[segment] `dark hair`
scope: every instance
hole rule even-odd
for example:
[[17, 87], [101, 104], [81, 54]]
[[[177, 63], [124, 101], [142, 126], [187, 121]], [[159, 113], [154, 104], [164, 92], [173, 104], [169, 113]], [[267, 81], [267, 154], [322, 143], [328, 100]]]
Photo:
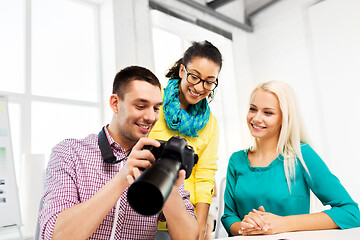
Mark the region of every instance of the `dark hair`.
[[130, 66], [123, 69], [119, 72], [116, 75], [114, 79], [112, 93], [118, 95], [120, 99], [123, 99], [125, 93], [127, 89], [128, 84], [132, 81], [136, 80], [145, 81], [155, 86], [158, 86], [161, 90], [161, 86], [160, 82], [156, 76], [149, 70], [143, 67], [137, 66]]
[[[179, 69], [182, 63], [185, 67], [190, 61], [191, 63], [192, 59], [197, 57], [201, 58], [205, 58], [212, 61], [217, 64], [220, 68], [221, 70], [222, 64], [222, 56], [219, 50], [213, 44], [206, 40], [205, 41], [199, 42], [193, 42], [191, 46], [186, 50], [182, 58], [175, 62], [174, 64], [165, 75], [167, 78], [174, 79], [182, 79], [179, 75]], [[213, 98], [213, 91], [209, 94], [208, 98], [211, 99]]]

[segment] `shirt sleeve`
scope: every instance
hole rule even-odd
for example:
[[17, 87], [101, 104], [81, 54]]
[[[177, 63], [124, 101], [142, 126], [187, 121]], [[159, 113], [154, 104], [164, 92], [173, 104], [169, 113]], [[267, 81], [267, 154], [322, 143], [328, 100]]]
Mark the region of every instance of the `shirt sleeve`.
[[190, 201], [190, 193], [184, 189], [184, 185], [183, 183], [179, 189], [179, 192], [181, 196], [186, 209], [188, 212], [190, 214], [196, 219], [195, 209], [193, 205]]
[[39, 216], [40, 231], [41, 239], [52, 239], [53, 232], [55, 223], [58, 216], [62, 211], [79, 203], [76, 185], [74, 164], [70, 146], [64, 141], [53, 148], [46, 172], [44, 195], [42, 199], [42, 208], [40, 209]]
[[[196, 218], [195, 210], [193, 205], [190, 201], [190, 193], [184, 189], [184, 184], [182, 184], [179, 189], [179, 193], [182, 199], [186, 209], [188, 213], [194, 217], [196, 220], [197, 216]], [[158, 220], [161, 222], [165, 222], [166, 220], [166, 219], [163, 212], [162, 211], [159, 215]]]
[[215, 173], [217, 169], [218, 149], [219, 141], [218, 126], [216, 118], [212, 117], [210, 129], [210, 135], [209, 142], [199, 156], [199, 159], [195, 169], [195, 204], [201, 202], [211, 204], [212, 200], [212, 197], [214, 193], [215, 177]]
[[221, 219], [222, 223], [224, 227], [230, 236], [230, 227], [233, 223], [242, 221], [238, 214], [235, 197], [236, 174], [236, 161], [239, 161], [238, 156], [240, 156], [236, 153], [234, 153], [230, 158], [228, 165], [226, 179], [226, 186], [224, 194], [224, 213]]
[[313, 192], [324, 205], [330, 205], [331, 209], [325, 211], [340, 228], [343, 229], [351, 228], [360, 226], [360, 214], [358, 204], [353, 201], [351, 197], [335, 175], [331, 173], [329, 169], [323, 161], [313, 149], [308, 144], [304, 144], [301, 149], [303, 158], [309, 171], [311, 177], [305, 172], [305, 179]]

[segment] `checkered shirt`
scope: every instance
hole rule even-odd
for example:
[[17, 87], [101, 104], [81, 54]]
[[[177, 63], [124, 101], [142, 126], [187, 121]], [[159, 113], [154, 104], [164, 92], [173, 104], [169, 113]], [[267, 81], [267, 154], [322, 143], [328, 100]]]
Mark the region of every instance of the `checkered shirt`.
[[[105, 183], [112, 179], [123, 165], [125, 160], [117, 164], [108, 164], [104, 163], [98, 144], [98, 135], [92, 134], [83, 139], [66, 139], [53, 148], [46, 172], [45, 186], [43, 199], [43, 206], [39, 213], [40, 235], [41, 239], [51, 239], [53, 233], [55, 222], [59, 214], [64, 210], [87, 200], [103, 187]], [[127, 188], [120, 198], [120, 209], [115, 231], [115, 239], [154, 239], [157, 228], [158, 220], [163, 221], [166, 219], [162, 213], [152, 216], [143, 216], [135, 212], [129, 205], [127, 201]], [[89, 239], [110, 239], [112, 229], [115, 215], [115, 205]], [[126, 158], [125, 150], [121, 148], [119, 144], [115, 142], [106, 130], [106, 134], [114, 154], [118, 160]], [[189, 192], [184, 190], [183, 185], [178, 189], [188, 212], [195, 217], [194, 208], [189, 199]]]

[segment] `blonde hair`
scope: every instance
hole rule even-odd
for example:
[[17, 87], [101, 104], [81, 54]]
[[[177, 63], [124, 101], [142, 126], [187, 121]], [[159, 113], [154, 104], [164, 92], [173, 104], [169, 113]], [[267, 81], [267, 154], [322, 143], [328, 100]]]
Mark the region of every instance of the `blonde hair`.
[[[259, 84], [252, 92], [250, 99], [251, 99], [256, 91], [260, 89], [275, 94], [279, 102], [282, 115], [282, 123], [276, 151], [284, 157], [284, 169], [290, 193], [291, 191], [291, 181], [295, 179], [295, 166], [298, 159], [301, 163], [309, 175], [310, 175], [302, 156], [301, 151], [301, 143], [309, 143], [303, 123], [298, 103], [294, 91], [289, 85], [284, 82], [278, 81], [270, 81]], [[255, 139], [254, 145], [249, 149], [252, 151], [256, 151], [257, 147], [257, 142]]]

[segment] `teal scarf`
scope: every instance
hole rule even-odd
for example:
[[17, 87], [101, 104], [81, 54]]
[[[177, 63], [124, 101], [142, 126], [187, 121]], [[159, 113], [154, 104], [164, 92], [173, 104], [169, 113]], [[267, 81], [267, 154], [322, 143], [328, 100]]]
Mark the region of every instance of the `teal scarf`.
[[167, 124], [172, 130], [177, 131], [182, 135], [193, 137], [198, 137], [197, 131], [201, 130], [207, 123], [209, 119], [210, 115], [210, 109], [206, 99], [202, 100], [196, 104], [190, 106], [189, 111], [180, 108], [179, 95], [179, 79], [170, 79], [167, 86], [164, 91], [164, 95], [163, 99], [164, 103], [163, 108], [164, 113]]

